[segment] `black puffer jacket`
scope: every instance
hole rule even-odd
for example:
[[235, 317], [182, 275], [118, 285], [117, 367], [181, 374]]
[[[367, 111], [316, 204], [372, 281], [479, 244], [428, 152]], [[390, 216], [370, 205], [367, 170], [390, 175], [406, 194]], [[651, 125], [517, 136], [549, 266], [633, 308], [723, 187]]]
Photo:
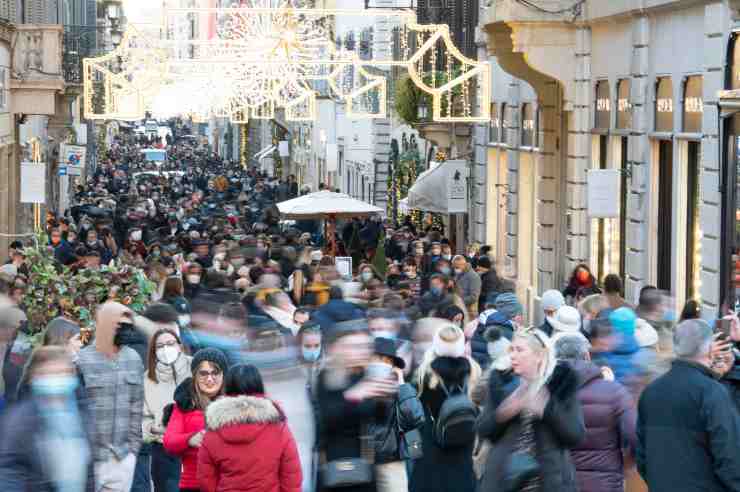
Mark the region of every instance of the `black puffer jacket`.
[[375, 461], [380, 464], [393, 462], [401, 459], [399, 452], [399, 432], [409, 432], [422, 426], [425, 418], [424, 410], [414, 387], [409, 384], [401, 384], [398, 395], [394, 401], [389, 403], [388, 416], [383, 425], [374, 426], [371, 432], [375, 439]]
[[[566, 364], [558, 364], [546, 386], [551, 394], [541, 420], [534, 422], [536, 458], [541, 468], [542, 490], [548, 492], [577, 492], [575, 469], [570, 457], [569, 449], [577, 445], [585, 435], [585, 427], [581, 407], [576, 396], [578, 381], [575, 371]], [[509, 371], [503, 372], [493, 370], [489, 376], [489, 393], [484, 412], [478, 420], [478, 432], [480, 437], [489, 440], [493, 445], [487, 459], [480, 489], [489, 492], [503, 491], [504, 484], [501, 479], [504, 474], [516, 442], [522, 431], [522, 422], [518, 416], [504, 423], [498, 422], [496, 418], [496, 410], [519, 385], [519, 378]]]

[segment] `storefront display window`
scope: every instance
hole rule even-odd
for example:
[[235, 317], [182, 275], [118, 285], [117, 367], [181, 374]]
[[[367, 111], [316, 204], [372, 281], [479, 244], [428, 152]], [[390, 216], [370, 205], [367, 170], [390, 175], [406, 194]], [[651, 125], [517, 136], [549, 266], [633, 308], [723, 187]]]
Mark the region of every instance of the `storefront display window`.
[[671, 77], [660, 77], [657, 81], [656, 88], [655, 111], [655, 132], [673, 132], [673, 87]]
[[604, 130], [608, 130], [610, 127], [611, 111], [611, 104], [609, 82], [605, 80], [597, 82], [596, 88], [595, 107], [595, 128]]

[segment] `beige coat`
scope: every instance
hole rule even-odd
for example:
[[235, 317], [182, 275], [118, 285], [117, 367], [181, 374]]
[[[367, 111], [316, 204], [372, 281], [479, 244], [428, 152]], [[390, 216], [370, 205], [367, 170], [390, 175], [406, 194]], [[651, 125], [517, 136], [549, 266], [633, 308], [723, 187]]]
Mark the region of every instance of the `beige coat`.
[[148, 443], [155, 442], [161, 443], [166, 428], [162, 425], [162, 417], [165, 406], [174, 401], [174, 392], [178, 385], [191, 376], [190, 364], [192, 357], [182, 354], [174, 364], [175, 372], [164, 370], [157, 373], [159, 382], [154, 382], [145, 373], [144, 380], [144, 409], [142, 423], [143, 440]]

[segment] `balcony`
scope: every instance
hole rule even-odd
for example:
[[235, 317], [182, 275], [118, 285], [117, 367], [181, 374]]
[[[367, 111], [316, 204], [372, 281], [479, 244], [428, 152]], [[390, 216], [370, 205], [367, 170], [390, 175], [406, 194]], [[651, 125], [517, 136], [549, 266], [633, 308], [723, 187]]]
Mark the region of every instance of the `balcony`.
[[573, 0], [534, 0], [530, 1], [524, 0], [520, 1], [514, 0], [490, 0], [481, 21], [482, 26], [498, 22], [555, 22], [572, 21], [582, 13], [583, 4], [578, 3]]
[[98, 52], [97, 47], [98, 36], [103, 32], [96, 26], [73, 26], [69, 25], [64, 27], [63, 50], [63, 59], [62, 64], [64, 79], [67, 84], [74, 85], [81, 85], [83, 81], [83, 77], [82, 62], [85, 58], [97, 56]]
[[16, 113], [42, 115], [55, 115], [55, 95], [64, 90], [65, 85], [62, 68], [63, 29], [61, 25], [46, 25], [22, 24], [16, 26], [13, 35], [12, 67], [10, 80], [11, 100], [11, 112]]

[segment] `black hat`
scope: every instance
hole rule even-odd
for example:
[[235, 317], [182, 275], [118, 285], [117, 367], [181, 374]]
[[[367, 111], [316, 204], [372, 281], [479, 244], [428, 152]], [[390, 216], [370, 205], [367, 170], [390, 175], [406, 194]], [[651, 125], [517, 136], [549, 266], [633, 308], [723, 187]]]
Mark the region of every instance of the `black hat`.
[[227, 357], [221, 350], [214, 348], [203, 348], [205, 349], [198, 350], [193, 357], [191, 363], [191, 372], [195, 372], [199, 366], [203, 361], [207, 361], [219, 367], [219, 368], [223, 374], [227, 371], [229, 366]]
[[381, 355], [392, 358], [395, 366], [401, 369], [405, 369], [405, 361], [396, 355], [397, 347], [396, 343], [393, 339], [378, 337], [374, 341], [374, 350], [375, 354]]

